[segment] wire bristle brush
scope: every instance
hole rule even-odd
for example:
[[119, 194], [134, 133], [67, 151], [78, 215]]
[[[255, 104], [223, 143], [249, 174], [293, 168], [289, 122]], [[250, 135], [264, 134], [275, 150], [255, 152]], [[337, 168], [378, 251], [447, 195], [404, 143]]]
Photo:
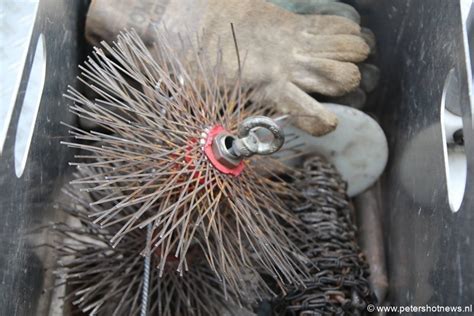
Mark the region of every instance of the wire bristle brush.
[[228, 87], [217, 63], [214, 67], [209, 67], [202, 51], [196, 53], [195, 64], [186, 64], [181, 61], [176, 50], [171, 49], [163, 35], [152, 51], [147, 49], [136, 33], [123, 33], [112, 47], [104, 43], [85, 64], [80, 80], [99, 97], [91, 101], [71, 87], [66, 96], [75, 102], [70, 109], [80, 117], [90, 120], [108, 133], [70, 128], [78, 143], [68, 142], [69, 146], [82, 149], [89, 153], [78, 156], [79, 161], [72, 163], [90, 175], [71, 182], [90, 192], [100, 192], [103, 196], [92, 204], [100, 209], [88, 216], [103, 227], [120, 224], [121, 228], [109, 237], [115, 247], [128, 235], [151, 224], [152, 238], [147, 246], [160, 256], [158, 266], [162, 275], [168, 258], [177, 257], [177, 270], [182, 272], [190, 268], [185, 255], [194, 247], [200, 247], [212, 270], [224, 281], [224, 288], [240, 289], [242, 267], [262, 269], [284, 283], [302, 282], [302, 256], [286, 235], [286, 227], [294, 226], [298, 219], [286, 208], [284, 199], [292, 199], [300, 193], [274, 173], [270, 165], [286, 168], [274, 158], [260, 157], [277, 151], [283, 143], [283, 134], [275, 121], [263, 115], [268, 115], [272, 112], [257, 104], [250, 104], [250, 91], [242, 91], [238, 80], [236, 86]]
[[[192, 263], [185, 277], [181, 277], [176, 270], [176, 263], [173, 259], [166, 262], [164, 275], [160, 277], [158, 269], [148, 269], [141, 254], [143, 245], [149, 237], [147, 230], [136, 230], [126, 235], [117, 247], [111, 246], [110, 239], [122, 226], [115, 224], [103, 229], [89, 221], [91, 195], [65, 191], [75, 202], [64, 210], [70, 215], [69, 224], [59, 223], [52, 227], [55, 237], [54, 249], [59, 258], [58, 274], [67, 284], [68, 292], [64, 302], [71, 302], [81, 311], [90, 315], [163, 315], [167, 316], [184, 315], [219, 315], [232, 304], [240, 303], [238, 296], [231, 295], [225, 296], [220, 282], [203, 257], [190, 250]], [[149, 261], [152, 266], [159, 260], [159, 253], [150, 253]]]
[[290, 207], [298, 215], [302, 222], [298, 230], [291, 235], [294, 241], [310, 260], [309, 268], [311, 277], [305, 280], [305, 287], [290, 287], [287, 294], [274, 301], [274, 313], [280, 315], [365, 315], [367, 304], [374, 303], [374, 296], [370, 288], [368, 280], [368, 264], [356, 241], [356, 228], [352, 219], [353, 212], [346, 193], [346, 184], [333, 166], [320, 157], [311, 157], [304, 162], [304, 172], [296, 177], [295, 184], [307, 198], [299, 203], [289, 202]]

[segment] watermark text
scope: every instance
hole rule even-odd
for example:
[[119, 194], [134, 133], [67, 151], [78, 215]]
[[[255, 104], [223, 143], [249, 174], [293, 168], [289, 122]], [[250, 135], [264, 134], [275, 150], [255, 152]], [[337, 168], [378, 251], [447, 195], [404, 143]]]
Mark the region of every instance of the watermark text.
[[423, 305], [417, 306], [413, 305], [401, 306], [377, 306], [370, 304], [366, 306], [368, 312], [393, 313], [403, 314], [404, 313], [473, 313], [473, 308], [472, 304], [467, 306], [454, 306], [432, 305]]

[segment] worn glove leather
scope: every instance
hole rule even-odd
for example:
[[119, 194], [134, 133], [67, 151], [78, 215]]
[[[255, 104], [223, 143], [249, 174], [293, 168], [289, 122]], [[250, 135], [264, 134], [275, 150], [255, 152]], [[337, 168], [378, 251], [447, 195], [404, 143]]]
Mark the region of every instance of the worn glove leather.
[[[145, 42], [150, 44], [156, 41], [156, 28], [166, 29], [171, 41], [181, 42], [180, 35], [193, 39], [194, 43], [208, 52], [210, 57], [218, 55], [211, 53], [220, 50], [222, 54], [222, 66], [227, 76], [227, 80], [237, 80], [238, 66], [235, 47], [230, 24], [233, 23], [243, 64], [242, 79], [243, 86], [257, 87], [256, 97], [273, 106], [282, 113], [292, 115], [294, 124], [314, 135], [323, 135], [333, 130], [337, 125], [337, 117], [306, 93], [314, 92], [329, 96], [340, 96], [356, 88], [359, 84], [361, 77], [358, 67], [354, 64], [366, 59], [369, 53], [369, 48], [363, 38], [358, 24], [344, 17], [325, 15], [299, 15], [285, 10], [271, 3], [260, 0], [93, 0], [88, 13], [86, 24], [86, 35], [91, 44], [96, 44], [101, 40], [112, 41], [121, 30], [133, 28], [140, 34]], [[190, 53], [187, 58], [193, 58], [194, 54]]]

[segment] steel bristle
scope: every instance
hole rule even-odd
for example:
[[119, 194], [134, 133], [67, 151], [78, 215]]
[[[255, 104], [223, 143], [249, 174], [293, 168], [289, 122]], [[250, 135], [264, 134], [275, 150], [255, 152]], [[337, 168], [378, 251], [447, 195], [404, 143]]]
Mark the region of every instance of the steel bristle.
[[[170, 256], [176, 256], [178, 274], [191, 278], [194, 265], [188, 261], [188, 253], [197, 249], [215, 278], [221, 282], [224, 296], [241, 291], [249, 285], [242, 273], [256, 275], [260, 272], [275, 276], [280, 284], [303, 284], [307, 271], [303, 254], [288, 236], [288, 231], [300, 221], [286, 206], [287, 199], [301, 199], [301, 193], [289, 182], [282, 179], [275, 170], [286, 170], [291, 174], [295, 172], [273, 157], [255, 158], [245, 162], [245, 170], [238, 176], [225, 175], [215, 169], [204, 154], [199, 141], [203, 132], [219, 123], [234, 134], [243, 118], [258, 115], [274, 115], [273, 111], [262, 105], [250, 102], [252, 92], [239, 85], [227, 86], [220, 83], [227, 82], [225, 69], [208, 66], [206, 52], [196, 52], [197, 63], [183, 64], [180, 50], [172, 49], [163, 35], [153, 49], [148, 49], [134, 31], [122, 33], [113, 45], [104, 44], [83, 64], [80, 80], [85, 90], [96, 95], [90, 99], [73, 88], [68, 89], [67, 98], [73, 101], [71, 111], [99, 127], [92, 131], [73, 129], [79, 139], [65, 143], [70, 147], [82, 149], [84, 153], [73, 162], [79, 167], [79, 177], [72, 182], [75, 190], [89, 194], [88, 213], [83, 216], [106, 232], [97, 235], [114, 254], [133, 243], [134, 256], [109, 264], [130, 267], [146, 248], [156, 255], [152, 275], [166, 276], [165, 269]], [[122, 274], [116, 271], [118, 279], [97, 277], [97, 284], [88, 283], [87, 294], [81, 294], [84, 300], [100, 297], [106, 300], [122, 287], [130, 293], [134, 274], [127, 276], [128, 283], [121, 285]], [[274, 294], [261, 278], [256, 277], [254, 293], [262, 295]], [[151, 240], [137, 238], [147, 224], [151, 224]], [[98, 308], [101, 303], [95, 301], [87, 310]], [[136, 278], [132, 286], [139, 286], [140, 278]], [[125, 305], [129, 305], [136, 298], [131, 296]], [[107, 256], [101, 257], [96, 260], [109, 260]]]
[[[105, 229], [101, 229], [87, 220], [87, 209], [72, 208], [68, 210], [71, 217], [81, 223], [53, 225], [51, 229], [56, 237], [55, 248], [57, 253], [61, 259], [58, 263], [60, 267], [56, 273], [70, 288], [65, 300], [77, 306], [81, 311], [89, 314], [112, 315], [140, 315], [141, 305], [140, 297], [144, 283], [144, 271], [143, 258], [141, 254], [142, 244], [146, 242], [147, 232], [143, 230], [137, 230], [127, 235], [117, 247], [112, 246], [109, 239], [120, 226], [115, 225]], [[151, 269], [149, 277], [149, 306], [147, 307], [149, 315], [218, 315], [230, 304], [237, 304], [239, 297], [232, 293], [225, 297], [219, 281], [204, 260], [197, 259], [188, 269], [186, 278], [182, 278], [179, 273], [172, 267], [167, 267], [165, 275], [159, 276], [160, 271], [156, 269]], [[159, 261], [159, 256], [151, 254], [150, 258], [153, 264]], [[84, 195], [79, 198], [87, 199], [91, 196]]]

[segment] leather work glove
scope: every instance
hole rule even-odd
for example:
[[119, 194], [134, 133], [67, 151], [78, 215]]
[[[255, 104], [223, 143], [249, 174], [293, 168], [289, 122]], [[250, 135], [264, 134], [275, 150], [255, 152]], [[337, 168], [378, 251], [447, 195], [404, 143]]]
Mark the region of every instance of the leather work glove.
[[242, 82], [245, 87], [258, 87], [257, 96], [280, 112], [291, 115], [296, 126], [316, 136], [325, 134], [335, 129], [337, 125], [337, 117], [317, 101], [307, 94], [313, 92], [328, 96], [341, 96], [357, 88], [362, 77], [356, 64], [365, 60], [370, 50], [357, 23], [344, 17], [325, 15], [299, 15], [283, 9], [271, 3], [260, 0], [93, 0], [89, 9], [86, 24], [86, 36], [93, 45], [102, 40], [112, 41], [121, 30], [134, 28], [146, 43], [152, 44], [157, 34], [155, 28], [165, 28], [172, 42], [181, 40], [179, 36], [187, 35], [191, 38], [196, 38], [196, 34], [190, 34], [190, 30], [199, 32], [199, 40], [195, 43], [208, 52], [216, 52], [220, 49], [222, 53], [222, 66], [225, 73], [229, 75], [228, 80], [237, 80], [238, 63], [230, 23], [233, 23], [239, 48], [243, 63]]
[[[339, 16], [347, 18], [360, 25], [361, 19], [359, 13], [352, 6], [337, 0], [267, 0], [289, 11], [300, 14], [314, 14]], [[326, 101], [347, 105], [360, 109], [367, 106], [367, 94], [373, 92], [378, 84], [380, 77], [380, 71], [378, 67], [369, 63], [362, 63], [358, 65], [361, 75], [361, 81], [359, 87], [352, 91], [342, 96], [336, 97], [329, 97]], [[370, 57], [376, 54], [376, 43], [375, 36], [370, 29], [361, 27], [361, 35], [370, 47]]]

